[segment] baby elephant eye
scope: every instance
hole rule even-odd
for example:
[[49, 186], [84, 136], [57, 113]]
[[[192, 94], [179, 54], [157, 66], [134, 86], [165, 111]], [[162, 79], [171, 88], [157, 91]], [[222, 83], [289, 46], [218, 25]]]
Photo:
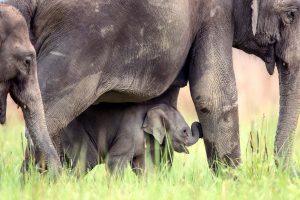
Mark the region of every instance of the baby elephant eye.
[[187, 129], [184, 128], [183, 130], [183, 134], [184, 136], [188, 136], [188, 132]]

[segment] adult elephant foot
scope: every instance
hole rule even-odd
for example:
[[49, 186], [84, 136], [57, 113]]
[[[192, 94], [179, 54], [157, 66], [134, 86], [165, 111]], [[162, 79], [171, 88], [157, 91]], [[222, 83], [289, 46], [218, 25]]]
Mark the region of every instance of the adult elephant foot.
[[241, 162], [240, 147], [238, 144], [231, 152], [227, 154], [221, 155], [218, 154], [218, 150], [216, 149], [216, 145], [212, 143], [207, 140], [204, 140], [205, 147], [207, 155], [208, 162], [211, 169], [216, 173], [217, 173], [219, 169], [219, 165], [228, 166], [232, 167], [233, 168], [237, 167]]
[[[205, 149], [206, 149], [207, 157], [209, 165], [214, 172], [217, 173], [219, 168], [219, 164], [223, 163], [226, 166], [230, 166], [234, 168], [239, 165], [241, 161], [240, 156], [240, 146], [237, 144], [227, 155], [226, 153], [221, 155], [217, 153], [220, 152], [225, 152], [224, 150], [220, 151], [217, 150], [216, 145], [214, 142], [210, 142], [208, 139], [204, 139]], [[197, 134], [202, 138], [203, 138], [202, 126], [198, 123], [199, 122], [194, 122], [192, 125], [192, 131], [196, 133], [198, 129], [202, 132]], [[236, 134], [233, 138], [234, 139], [240, 138]]]

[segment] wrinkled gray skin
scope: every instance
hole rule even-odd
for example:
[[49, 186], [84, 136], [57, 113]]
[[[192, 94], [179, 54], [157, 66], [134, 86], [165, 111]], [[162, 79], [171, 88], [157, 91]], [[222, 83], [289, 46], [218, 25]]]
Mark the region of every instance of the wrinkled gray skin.
[[42, 99], [37, 78], [37, 71], [36, 54], [29, 37], [27, 24], [23, 16], [14, 7], [2, 4], [0, 4], [0, 123], [4, 125], [6, 119], [7, 96], [9, 92], [13, 99], [22, 109], [27, 128], [34, 145], [44, 155], [47, 162], [50, 162], [54, 172], [60, 171], [60, 162], [57, 163], [58, 155], [50, 139], [46, 124]]
[[[74, 168], [78, 162], [86, 169], [91, 169], [105, 159], [108, 168], [110, 172], [122, 172], [127, 165], [131, 163], [133, 170], [139, 174], [145, 170], [145, 153], [150, 151], [153, 161], [155, 161], [155, 147], [154, 139], [158, 142], [159, 151], [161, 155], [166, 148], [166, 137], [171, 138], [170, 148], [167, 153], [171, 156], [173, 153], [173, 149], [179, 153], [183, 152], [188, 153], [186, 146], [190, 146], [196, 143], [199, 138], [199, 132], [197, 128], [193, 136], [191, 130], [177, 110], [170, 105], [153, 103], [145, 104], [111, 104], [103, 103], [91, 107], [74, 120], [64, 129], [61, 137], [62, 147], [61, 153], [66, 155], [67, 160], [71, 161], [71, 164]], [[172, 158], [168, 158], [167, 164], [172, 165]]]
[[[299, 113], [300, 92], [299, 87], [299, 39], [300, 33], [299, 0], [257, 0], [257, 18], [252, 17], [252, 0], [168, 0], [164, 1], [154, 0], [118, 0], [114, 1], [100, 0], [6, 0], [19, 8], [28, 21], [32, 35], [32, 40], [38, 53], [38, 75], [46, 112], [47, 125], [52, 138], [72, 120], [95, 102], [141, 102], [159, 96], [171, 86], [189, 80], [192, 98], [203, 128], [204, 139], [209, 165], [215, 169], [215, 160], [218, 159], [232, 166], [236, 166], [240, 161], [240, 150], [236, 83], [232, 63], [232, 46], [256, 55], [265, 61], [269, 73], [272, 75], [276, 61], [280, 78], [280, 114], [275, 145], [276, 157], [288, 166], [292, 145], [292, 140], [295, 130]], [[180, 73], [187, 75], [181, 79]]]

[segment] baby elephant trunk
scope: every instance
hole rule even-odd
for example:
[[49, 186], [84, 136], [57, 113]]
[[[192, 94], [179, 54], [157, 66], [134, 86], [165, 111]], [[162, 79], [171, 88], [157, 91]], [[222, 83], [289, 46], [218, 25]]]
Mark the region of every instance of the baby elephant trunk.
[[192, 125], [192, 130], [191, 128], [192, 134], [191, 138], [190, 136], [186, 144], [187, 146], [191, 146], [195, 144], [200, 139], [198, 138], [202, 138], [203, 136], [202, 129], [200, 123], [196, 122], [195, 121]]
[[198, 138], [203, 138], [203, 134], [201, 124], [198, 122], [194, 122], [192, 125], [191, 129], [192, 133], [192, 138], [191, 136], [186, 145], [189, 146], [193, 145], [200, 139]]
[[9, 89], [9, 87], [4, 83], [0, 83], [0, 124], [4, 124], [6, 121], [6, 113], [7, 101], [7, 97]]

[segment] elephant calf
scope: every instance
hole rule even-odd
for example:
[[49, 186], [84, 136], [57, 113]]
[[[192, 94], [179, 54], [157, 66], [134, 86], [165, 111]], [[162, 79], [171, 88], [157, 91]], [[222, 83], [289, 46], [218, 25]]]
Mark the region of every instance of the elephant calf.
[[[108, 168], [110, 172], [122, 172], [125, 166], [130, 163], [135, 173], [142, 173], [145, 169], [145, 152], [151, 152], [152, 161], [157, 160], [154, 158], [156, 146], [161, 156], [167, 145], [167, 141], [171, 141], [167, 161], [170, 166], [172, 163], [170, 156], [174, 151], [188, 153], [186, 146], [190, 146], [196, 143], [202, 134], [199, 122], [192, 125], [192, 131], [178, 111], [170, 105], [154, 103], [155, 104], [106, 104], [104, 103], [91, 107], [69, 124], [62, 135], [61, 145], [62, 147], [61, 152], [65, 154], [66, 160], [74, 167], [83, 160], [84, 170], [91, 169], [105, 159]], [[165, 139], [170, 137], [170, 140]]]

